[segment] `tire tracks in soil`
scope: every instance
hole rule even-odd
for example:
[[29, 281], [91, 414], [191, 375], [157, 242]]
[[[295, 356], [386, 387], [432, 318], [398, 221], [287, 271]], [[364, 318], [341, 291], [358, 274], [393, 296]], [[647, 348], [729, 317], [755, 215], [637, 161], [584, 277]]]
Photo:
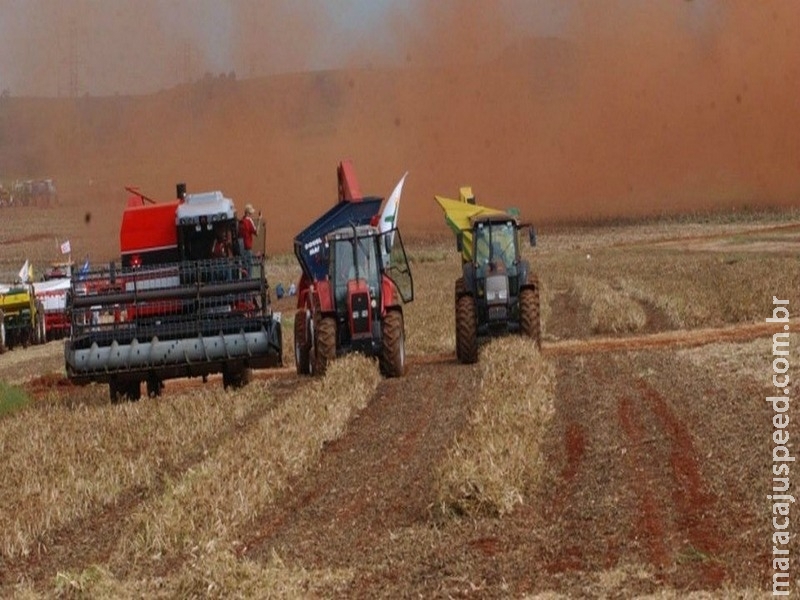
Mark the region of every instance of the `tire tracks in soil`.
[[[542, 341], [542, 352], [545, 356], [558, 357], [589, 355], [597, 353], [686, 348], [690, 348], [719, 343], [741, 343], [768, 336], [779, 330], [775, 323], [742, 323], [721, 327], [674, 330], [635, 335], [615, 336], [595, 336], [587, 338], [577, 338], [554, 341]], [[453, 361], [454, 354], [449, 352], [415, 357], [416, 362], [423, 364], [441, 364]], [[791, 318], [788, 324], [791, 331], [796, 331], [800, 326], [800, 318]]]
[[542, 508], [545, 538], [554, 543], [543, 550], [544, 571], [551, 575], [614, 568], [619, 564], [645, 562], [652, 566], [658, 580], [683, 589], [717, 587], [729, 576], [719, 556], [727, 544], [726, 530], [714, 518], [718, 502], [702, 472], [702, 460], [693, 442], [691, 422], [684, 421], [658, 389], [639, 376], [624, 356], [599, 353], [588, 356], [562, 356], [557, 360], [557, 413], [543, 448], [546, 467], [537, 503]]
[[[666, 331], [651, 334], [620, 337], [596, 337], [588, 339], [577, 339], [543, 343], [543, 353], [552, 356], [570, 356], [603, 352], [650, 350], [669, 348], [688, 348], [717, 343], [736, 343], [748, 341], [773, 334], [778, 329], [774, 323], [763, 322], [740, 324], [724, 327]], [[789, 325], [792, 330], [800, 326], [800, 319], [791, 319]]]
[[351, 423], [343, 436], [327, 445], [316, 468], [292, 485], [291, 496], [279, 501], [274, 513], [265, 515], [246, 545], [246, 555], [263, 559], [275, 552], [282, 559], [301, 564], [304, 568], [353, 567], [370, 563], [372, 550], [384, 542], [391, 531], [428, 521], [435, 501], [434, 484], [436, 467], [456, 435], [466, 424], [472, 401], [477, 396], [478, 372], [476, 368], [457, 365], [454, 359], [448, 364], [429, 364], [413, 360], [404, 378], [383, 380], [366, 407]]
[[274, 393], [272, 402], [256, 405], [241, 419], [222, 430], [195, 451], [187, 454], [180, 462], [162, 465], [153, 484], [130, 487], [121, 493], [112, 504], [98, 506], [95, 511], [71, 521], [44, 536], [39, 542], [39, 550], [23, 558], [10, 560], [0, 557], [0, 588], [23, 581], [29, 581], [42, 591], [47, 591], [57, 571], [76, 569], [81, 570], [92, 564], [103, 564], [112, 553], [126, 529], [129, 518], [139, 506], [163, 493], [168, 482], [174, 480], [200, 463], [232, 437], [240, 435], [256, 424], [259, 418], [285, 401], [288, 394], [310, 383], [310, 378], [270, 376], [257, 378], [269, 380]]

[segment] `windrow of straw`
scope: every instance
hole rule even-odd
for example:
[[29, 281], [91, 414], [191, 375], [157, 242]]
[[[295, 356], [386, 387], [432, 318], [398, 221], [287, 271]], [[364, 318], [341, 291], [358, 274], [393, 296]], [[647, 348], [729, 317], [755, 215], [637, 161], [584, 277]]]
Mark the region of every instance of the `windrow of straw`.
[[226, 394], [205, 387], [191, 394], [176, 395], [162, 400], [121, 405], [81, 406], [74, 409], [61, 405], [43, 404], [0, 419], [0, 453], [4, 458], [4, 467], [0, 476], [0, 555], [6, 559], [29, 554], [47, 539], [48, 533], [113, 504], [127, 491], [136, 489], [142, 494], [155, 488], [159, 480], [211, 444], [217, 437], [235, 429], [237, 423], [266, 401], [262, 398], [250, 397], [235, 402]]
[[120, 540], [117, 558], [126, 563], [144, 555], [159, 560], [187, 554], [214, 545], [223, 549], [234, 549], [248, 529], [286, 489], [290, 479], [308, 469], [317, 459], [325, 442], [338, 438], [355, 412], [364, 407], [381, 379], [373, 362], [356, 354], [334, 361], [325, 377], [291, 394], [284, 402], [276, 403], [254, 423], [237, 435], [230, 436], [193, 468], [169, 483], [162, 494], [141, 506], [131, 517], [131, 534]]
[[536, 484], [541, 470], [540, 444], [547, 426], [554, 412], [553, 398], [555, 383], [553, 367], [542, 356], [530, 340], [516, 336], [494, 339], [481, 350], [479, 366], [481, 381], [479, 403], [471, 415], [468, 427], [457, 438], [437, 472], [438, 501], [445, 514], [456, 514], [501, 516], [512, 511], [515, 506], [523, 503]]
[[589, 307], [589, 319], [592, 332], [605, 334], [637, 332], [644, 328], [647, 322], [647, 316], [643, 307], [637, 300], [616, 290], [604, 281], [590, 277], [576, 277], [572, 285], [581, 302]]

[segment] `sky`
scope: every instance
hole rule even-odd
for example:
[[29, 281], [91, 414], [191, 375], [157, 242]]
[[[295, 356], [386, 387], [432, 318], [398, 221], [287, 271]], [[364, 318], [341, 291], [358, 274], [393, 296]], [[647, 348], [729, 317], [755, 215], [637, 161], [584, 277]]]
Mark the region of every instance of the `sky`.
[[[352, 67], [427, 65], [460, 60], [484, 60], [508, 41], [523, 35], [566, 37], [578, 3], [559, 0], [495, 0], [486, 3], [461, 0], [227, 0], [0, 0], [0, 35], [5, 49], [0, 55], [0, 90], [15, 96], [55, 96], [147, 93], [211, 75], [235, 73], [238, 79], [279, 73]], [[475, 22], [486, 22], [485, 37], [478, 46], [473, 40]], [[442, 46], [464, 48], [464, 53], [442, 52]]]

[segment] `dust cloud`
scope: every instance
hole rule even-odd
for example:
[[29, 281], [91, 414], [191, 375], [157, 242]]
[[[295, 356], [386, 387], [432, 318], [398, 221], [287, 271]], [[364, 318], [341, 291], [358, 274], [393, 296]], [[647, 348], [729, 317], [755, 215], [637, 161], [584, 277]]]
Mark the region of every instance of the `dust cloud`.
[[[270, 252], [288, 252], [295, 234], [336, 200], [336, 162], [352, 158], [365, 193], [385, 196], [408, 169], [400, 223], [405, 232], [447, 232], [433, 194], [456, 195], [459, 185], [472, 185], [479, 201], [497, 207], [517, 206], [534, 223], [722, 208], [797, 205], [800, 173], [800, 4], [780, 1], [592, 2], [574, 1], [550, 34], [509, 27], [509, 18], [492, 3], [443, 1], [415, 4], [414, 14], [389, 8], [388, 21], [393, 38], [365, 35], [342, 44], [341, 68], [300, 72], [331, 47], [314, 47], [326, 28], [324, 19], [280, 13], [280, 3], [237, 2], [227, 30], [209, 33], [206, 45], [192, 46], [180, 32], [182, 25], [141, 10], [141, 2], [118, 2], [118, 13], [83, 25], [83, 31], [126, 41], [85, 74], [105, 83], [105, 91], [63, 98], [50, 88], [36, 93], [56, 97], [5, 97], [0, 100], [0, 178], [53, 176], [65, 201], [81, 211], [91, 208], [103, 247], [113, 256], [125, 185], [136, 185], [151, 197], [170, 199], [177, 181], [187, 181], [190, 190], [221, 189], [241, 206], [248, 201], [265, 211]], [[73, 19], [66, 9], [81, 3], [34, 3], [52, 9], [54, 21], [40, 20], [37, 27], [49, 31]], [[130, 85], [140, 80], [161, 90], [130, 96]], [[293, 67], [297, 73], [266, 74], [279, 60]], [[55, 78], [63, 89], [65, 75], [38, 70], [32, 77]], [[64, 40], [54, 36], [55, 51], [64, 53]], [[505, 4], [523, 12], [530, 1]]]

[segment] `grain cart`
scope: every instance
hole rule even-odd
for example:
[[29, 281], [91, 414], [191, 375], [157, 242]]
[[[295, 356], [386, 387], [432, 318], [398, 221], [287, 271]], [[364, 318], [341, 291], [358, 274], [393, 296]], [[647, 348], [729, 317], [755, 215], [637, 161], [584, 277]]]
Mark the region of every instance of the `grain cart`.
[[66, 372], [75, 383], [108, 382], [112, 402], [122, 398], [137, 400], [141, 394], [141, 382], [145, 382], [148, 396], [159, 396], [166, 379], [221, 374], [225, 388], [247, 384], [251, 369], [281, 366], [282, 350], [280, 314], [271, 312], [268, 285], [264, 273], [264, 253], [254, 256], [250, 265], [244, 256], [211, 257], [216, 235], [235, 240], [237, 220], [233, 202], [218, 191], [187, 195], [183, 184], [178, 185], [177, 201], [158, 203], [131, 188], [120, 231], [121, 267], [113, 263], [101, 269], [74, 273], [67, 301], [72, 330], [65, 344]]
[[465, 187], [460, 190], [459, 201], [435, 196], [437, 202], [444, 211], [446, 222], [455, 233], [462, 262], [462, 276], [455, 281], [456, 356], [461, 363], [475, 363], [478, 358], [479, 339], [506, 333], [518, 333], [532, 338], [540, 346], [539, 284], [527, 261], [521, 258], [519, 232], [524, 229], [528, 230], [530, 245], [535, 247], [535, 232], [530, 224], [520, 222], [516, 216], [507, 212], [476, 205], [471, 188]]
[[298, 291], [298, 308], [295, 318], [295, 354], [297, 373], [302, 374], [322, 374], [331, 360], [340, 355], [355, 351], [378, 357], [381, 373], [389, 377], [400, 377], [405, 371], [403, 303], [413, 301], [413, 281], [400, 234], [396, 228], [397, 202], [387, 202], [388, 210], [380, 211], [383, 200], [377, 197], [361, 197], [350, 163], [343, 163], [339, 168], [339, 202], [296, 236], [294, 243], [295, 254], [303, 271]]
[[2, 331], [0, 331], [0, 341], [5, 349], [11, 349], [19, 345], [26, 347], [32, 344], [42, 344], [45, 340], [44, 310], [41, 304], [36, 298], [32, 284], [22, 283], [8, 289], [0, 294], [0, 312], [2, 312]]

